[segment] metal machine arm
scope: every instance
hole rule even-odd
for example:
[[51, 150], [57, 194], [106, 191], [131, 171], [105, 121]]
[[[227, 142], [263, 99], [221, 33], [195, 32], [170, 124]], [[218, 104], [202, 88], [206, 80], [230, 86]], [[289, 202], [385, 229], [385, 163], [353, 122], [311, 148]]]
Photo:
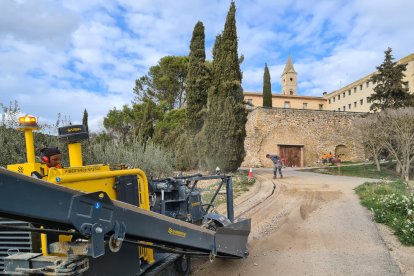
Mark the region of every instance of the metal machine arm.
[[44, 225], [58, 227], [62, 229], [71, 229], [75, 228], [83, 235], [89, 238], [91, 242], [88, 254], [95, 258], [105, 254], [104, 240], [106, 235], [112, 235], [120, 244], [124, 238], [152, 242], [164, 245], [210, 253], [214, 255], [229, 256], [243, 258], [247, 256], [247, 239], [250, 232], [250, 220], [240, 221], [225, 227], [219, 228], [217, 232], [211, 231], [192, 224], [177, 220], [118, 201], [113, 201], [103, 192], [97, 192], [88, 194], [36, 179], [0, 168], [0, 216], [27, 221]]

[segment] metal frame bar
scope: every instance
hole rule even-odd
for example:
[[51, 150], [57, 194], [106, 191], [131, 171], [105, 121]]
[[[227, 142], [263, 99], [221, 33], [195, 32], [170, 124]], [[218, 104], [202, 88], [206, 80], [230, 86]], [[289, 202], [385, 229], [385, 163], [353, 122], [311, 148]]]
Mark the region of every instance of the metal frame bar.
[[250, 230], [250, 220], [242, 221], [223, 228], [221, 232], [208, 230], [192, 224], [181, 221], [118, 201], [112, 201], [106, 193], [100, 192], [87, 194], [0, 168], [0, 216], [34, 222], [44, 225], [59, 226], [66, 230], [75, 228], [82, 234], [90, 238], [91, 244], [90, 256], [98, 257], [104, 254], [104, 235], [115, 232], [119, 237], [123, 235], [116, 229], [123, 229], [125, 238], [133, 239], [200, 251], [215, 254], [225, 254], [241, 258], [245, 257], [247, 253], [247, 237]]

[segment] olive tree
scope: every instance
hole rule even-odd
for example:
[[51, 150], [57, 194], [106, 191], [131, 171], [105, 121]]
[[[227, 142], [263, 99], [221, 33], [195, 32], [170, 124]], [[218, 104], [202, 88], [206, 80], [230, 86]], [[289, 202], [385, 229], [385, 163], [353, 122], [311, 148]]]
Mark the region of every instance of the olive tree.
[[387, 109], [384, 111], [377, 114], [380, 127], [378, 136], [382, 145], [396, 161], [398, 166], [401, 168], [401, 178], [407, 181], [409, 180], [410, 165], [414, 160], [414, 107], [404, 107], [406, 108], [392, 109]]
[[381, 123], [376, 115], [377, 114], [368, 114], [367, 116], [358, 118], [353, 122], [357, 130], [357, 134], [359, 139], [364, 143], [365, 148], [372, 157], [376, 166], [377, 171], [381, 171], [379, 159], [380, 154], [384, 149], [381, 139], [382, 127]]

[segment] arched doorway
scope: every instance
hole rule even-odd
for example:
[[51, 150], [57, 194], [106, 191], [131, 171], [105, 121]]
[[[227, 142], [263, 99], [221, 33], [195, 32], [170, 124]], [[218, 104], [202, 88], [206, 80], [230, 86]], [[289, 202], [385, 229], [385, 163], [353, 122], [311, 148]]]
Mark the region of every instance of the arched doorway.
[[335, 157], [339, 158], [343, 161], [345, 160], [349, 160], [350, 156], [349, 157], [349, 152], [348, 148], [344, 145], [337, 145], [335, 149]]

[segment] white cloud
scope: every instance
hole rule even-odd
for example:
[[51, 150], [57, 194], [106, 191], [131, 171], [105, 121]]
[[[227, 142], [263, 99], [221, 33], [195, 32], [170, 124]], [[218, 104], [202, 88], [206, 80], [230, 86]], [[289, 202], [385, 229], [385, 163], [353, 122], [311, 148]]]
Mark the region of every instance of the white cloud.
[[21, 40], [30, 43], [46, 44], [50, 47], [66, 47], [70, 41], [70, 33], [76, 29], [80, 20], [79, 15], [62, 8], [60, 4], [54, 1], [47, 0], [31, 1], [23, 1], [3, 0], [0, 13], [0, 37], [10, 35], [17, 40]]
[[[189, 44], [194, 26], [199, 19], [205, 26], [207, 57], [211, 57], [211, 51], [215, 37], [223, 28], [230, 1], [205, 1], [117, 0], [106, 1], [96, 0], [85, 1], [69, 0], [62, 1], [42, 0], [36, 1], [22, 0], [18, 1], [4, 0], [0, 12], [0, 95], [0, 102], [7, 103], [11, 100], [18, 100], [23, 112], [35, 114], [49, 121], [54, 121], [58, 112], [68, 115], [75, 121], [80, 121], [85, 107], [89, 113], [89, 120], [93, 130], [99, 129], [103, 118], [112, 107], [130, 103], [134, 96], [132, 92], [134, 80], [144, 74], [165, 55], [186, 55], [189, 51]], [[384, 50], [389, 46], [393, 48], [395, 57], [400, 58], [413, 52], [412, 39], [414, 35], [412, 11], [414, 7], [414, 2], [406, 0], [376, 1], [341, 0], [337, 1], [321, 0], [284, 0], [280, 1], [264, 0], [236, 1], [237, 13], [237, 29], [239, 37], [239, 54], [246, 56], [242, 66], [244, 91], [260, 92], [262, 87], [264, 63], [268, 64], [271, 76], [273, 91], [280, 93], [280, 78], [289, 52], [292, 56], [299, 80], [299, 94], [320, 96], [323, 91], [331, 91], [374, 71], [376, 65], [382, 62]]]

